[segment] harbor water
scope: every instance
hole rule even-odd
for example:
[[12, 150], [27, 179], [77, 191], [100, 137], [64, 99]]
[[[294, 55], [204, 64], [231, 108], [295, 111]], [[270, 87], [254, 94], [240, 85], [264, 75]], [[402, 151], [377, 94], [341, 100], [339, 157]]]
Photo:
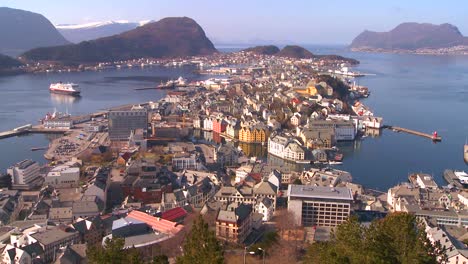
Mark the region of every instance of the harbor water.
[[[362, 102], [369, 106], [376, 116], [383, 116], [385, 124], [407, 128], [427, 133], [437, 132], [442, 138], [442, 142], [435, 144], [430, 140], [412, 135], [385, 130], [378, 135], [370, 135], [357, 142], [341, 142], [338, 146], [344, 154], [344, 164], [335, 168], [351, 171], [355, 183], [384, 191], [399, 182], [406, 181], [408, 174], [415, 172], [431, 173], [439, 184], [443, 184], [442, 172], [447, 168], [463, 170], [468, 168], [463, 160], [463, 145], [468, 135], [468, 56], [440, 56], [397, 54], [378, 54], [349, 52], [342, 47], [306, 46], [315, 54], [338, 54], [358, 59], [361, 63], [355, 70], [376, 75], [359, 78], [359, 84], [370, 87], [371, 95]], [[193, 74], [191, 68], [175, 68], [154, 67], [90, 72], [19, 75], [0, 78], [0, 130], [8, 130], [27, 123], [35, 124], [48, 112], [56, 111], [68, 112], [74, 115], [88, 113], [119, 105], [142, 102], [151, 100], [155, 101], [163, 97], [165, 92], [157, 90], [144, 90], [136, 91], [135, 88], [154, 86], [167, 80], [183, 76], [189, 79], [204, 78]], [[13, 163], [28, 157], [44, 163], [43, 151], [30, 151], [32, 147], [46, 147], [49, 141], [46, 135], [36, 134], [0, 140], [1, 153], [0, 170], [4, 170]], [[78, 98], [49, 94], [48, 87], [51, 83], [60, 81], [79, 83], [83, 95]]]

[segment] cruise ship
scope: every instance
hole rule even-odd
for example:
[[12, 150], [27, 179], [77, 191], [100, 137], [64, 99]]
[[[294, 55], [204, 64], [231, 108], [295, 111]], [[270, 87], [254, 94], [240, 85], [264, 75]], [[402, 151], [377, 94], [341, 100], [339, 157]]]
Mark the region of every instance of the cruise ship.
[[50, 92], [55, 93], [73, 95], [78, 95], [80, 94], [80, 90], [78, 85], [73, 83], [64, 83], [61, 82], [57, 83], [52, 83], [49, 88]]

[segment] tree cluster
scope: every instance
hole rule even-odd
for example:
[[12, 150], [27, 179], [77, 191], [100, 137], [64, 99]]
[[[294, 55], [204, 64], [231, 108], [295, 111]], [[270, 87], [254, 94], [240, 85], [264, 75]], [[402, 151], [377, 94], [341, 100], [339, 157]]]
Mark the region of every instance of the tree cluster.
[[222, 245], [220, 243], [216, 238], [215, 233], [209, 229], [208, 225], [200, 215], [193, 225], [190, 233], [187, 237], [183, 245], [183, 255], [177, 258], [176, 263], [179, 264], [220, 264], [224, 263], [224, 258]]
[[372, 222], [368, 227], [361, 225], [356, 218], [351, 218], [345, 223], [337, 227], [330, 240], [331, 241], [314, 243], [308, 250], [304, 263], [347, 263], [352, 264], [357, 263], [361, 264], [372, 263], [392, 264], [397, 263], [407, 264], [422, 263], [438, 263], [438, 259], [445, 259], [445, 250], [441, 248], [440, 244], [432, 245], [427, 237], [422, 224], [414, 215], [405, 213], [393, 213], [383, 219]]

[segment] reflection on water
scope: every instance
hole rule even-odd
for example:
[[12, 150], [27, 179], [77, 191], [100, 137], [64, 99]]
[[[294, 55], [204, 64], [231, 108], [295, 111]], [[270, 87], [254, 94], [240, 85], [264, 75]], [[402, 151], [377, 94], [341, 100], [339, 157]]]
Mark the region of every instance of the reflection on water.
[[73, 104], [73, 103], [77, 103], [80, 99], [81, 101], [81, 96], [77, 96], [61, 94], [50, 93], [51, 101], [56, 105], [64, 105], [69, 106]]
[[369, 136], [375, 138], [380, 137], [381, 134], [381, 130], [379, 129], [366, 129], [364, 134], [365, 136]]

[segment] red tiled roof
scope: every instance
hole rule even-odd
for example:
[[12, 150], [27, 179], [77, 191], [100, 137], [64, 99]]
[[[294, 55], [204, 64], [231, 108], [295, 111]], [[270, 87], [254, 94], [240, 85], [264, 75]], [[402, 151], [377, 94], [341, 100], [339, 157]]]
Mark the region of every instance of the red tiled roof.
[[176, 234], [182, 230], [184, 226], [182, 225], [177, 225], [177, 223], [167, 220], [160, 218], [154, 217], [143, 212], [138, 211], [134, 210], [128, 214], [128, 217], [144, 222], [149, 225], [155, 230], [162, 233], [171, 234], [175, 235]]
[[183, 208], [179, 207], [163, 212], [161, 218], [171, 221], [174, 221], [187, 215], [187, 213]]

